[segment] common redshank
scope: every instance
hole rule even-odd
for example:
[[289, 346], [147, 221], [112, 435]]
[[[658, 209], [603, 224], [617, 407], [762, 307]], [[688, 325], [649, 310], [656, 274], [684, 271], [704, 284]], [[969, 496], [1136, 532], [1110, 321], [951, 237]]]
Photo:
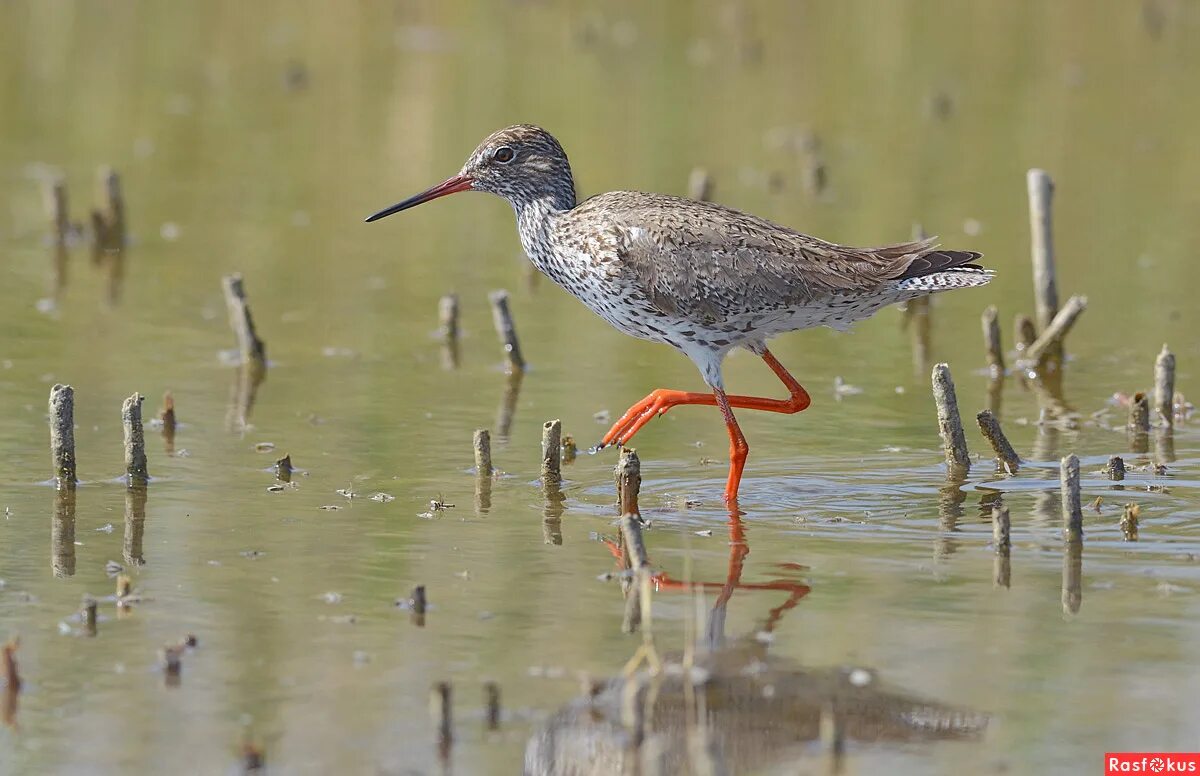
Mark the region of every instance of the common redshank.
[[[734, 408], [793, 414], [810, 406], [810, 395], [768, 350], [766, 340], [782, 333], [823, 325], [842, 331], [885, 306], [937, 292], [986, 284], [993, 273], [975, 263], [981, 253], [938, 249], [933, 238], [872, 248], [847, 247], [820, 240], [758, 217], [712, 203], [634, 191], [612, 191], [577, 203], [572, 171], [563, 147], [549, 132], [533, 125], [515, 125], [490, 134], [471, 154], [458, 174], [431, 188], [368, 217], [368, 223], [440, 197], [462, 191], [486, 191], [501, 196], [514, 206], [522, 248], [536, 267], [619, 330], [633, 336], [674, 346], [696, 364], [712, 393], [657, 389], [632, 406], [610, 429], [597, 448], [628, 443], [651, 419], [680, 404], [719, 406], [730, 437], [730, 462], [724, 497], [734, 505], [749, 447], [733, 413]], [[786, 399], [726, 394], [722, 373], [723, 358], [735, 347], [742, 347], [761, 357], [789, 391]]]

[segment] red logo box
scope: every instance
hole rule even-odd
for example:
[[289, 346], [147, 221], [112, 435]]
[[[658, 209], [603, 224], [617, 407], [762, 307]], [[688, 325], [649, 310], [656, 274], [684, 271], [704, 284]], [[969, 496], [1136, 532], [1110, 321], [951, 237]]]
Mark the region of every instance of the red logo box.
[[1200, 774], [1200, 752], [1109, 752], [1104, 755], [1104, 776], [1115, 776], [1123, 774]]

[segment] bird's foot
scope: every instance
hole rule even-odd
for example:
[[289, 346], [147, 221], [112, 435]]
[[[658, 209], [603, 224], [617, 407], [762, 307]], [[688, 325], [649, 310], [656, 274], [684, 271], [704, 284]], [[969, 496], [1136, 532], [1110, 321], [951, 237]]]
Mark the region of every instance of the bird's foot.
[[631, 407], [617, 420], [598, 445], [592, 449], [597, 452], [611, 445], [623, 446], [629, 442], [637, 432], [654, 418], [663, 414], [672, 407], [682, 404], [713, 404], [714, 400], [711, 394], [695, 393], [666, 389], [656, 389]]

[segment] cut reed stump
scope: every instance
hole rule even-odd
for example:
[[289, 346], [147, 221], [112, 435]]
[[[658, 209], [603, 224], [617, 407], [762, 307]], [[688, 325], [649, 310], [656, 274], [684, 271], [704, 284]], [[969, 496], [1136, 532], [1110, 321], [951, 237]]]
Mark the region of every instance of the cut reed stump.
[[1138, 535], [1140, 508], [1136, 503], [1129, 503], [1124, 506], [1123, 512], [1120, 522], [1120, 528], [1122, 532], [1124, 541], [1130, 542], [1138, 540]]
[[544, 422], [542, 430], [542, 444], [541, 477], [543, 484], [556, 484], [561, 483], [561, 461], [562, 449], [561, 420], [556, 419]]
[[1037, 322], [1039, 330], [1046, 331], [1059, 311], [1052, 223], [1052, 204], [1054, 185], [1049, 175], [1042, 169], [1030, 169], [1027, 173], [1027, 180], [1031, 233], [1031, 250]]
[[1164, 427], [1169, 428], [1173, 426], [1174, 419], [1175, 372], [1176, 366], [1175, 357], [1164, 344], [1162, 350], [1156, 359], [1155, 366], [1155, 384], [1154, 407], [1160, 419], [1159, 423]]
[[77, 482], [73, 411], [74, 407], [74, 391], [70, 385], [55, 384], [51, 389], [49, 397], [50, 443], [55, 485], [59, 490], [74, 488]]
[[165, 391], [163, 398], [163, 404], [160, 413], [160, 420], [162, 424], [162, 432], [164, 437], [173, 440], [177, 429], [177, 418], [175, 410], [175, 404], [172, 391]]
[[80, 618], [83, 625], [83, 630], [84, 634], [90, 637], [96, 636], [98, 631], [97, 626], [97, 601], [90, 596], [84, 596], [80, 612]]
[[142, 413], [142, 405], [144, 398], [140, 393], [136, 393], [124, 400], [122, 407], [122, 422], [124, 434], [124, 455], [128, 487], [144, 487], [148, 481], [148, 474]]
[[1150, 418], [1149, 399], [1145, 393], [1137, 392], [1132, 398], [1130, 402], [1128, 426], [1131, 433], [1137, 435], [1148, 435], [1150, 430]]
[[1063, 340], [1087, 305], [1087, 297], [1076, 295], [1070, 298], [1067, 303], [1055, 316], [1034, 342], [1024, 350], [1023, 360], [1033, 364], [1038, 364], [1049, 358], [1061, 355]]
[[1078, 457], [1073, 454], [1063, 458], [1060, 463], [1061, 507], [1065, 539], [1073, 543], [1082, 541], [1083, 536], [1082, 525], [1082, 509], [1080, 475], [1080, 465]]
[[266, 363], [265, 344], [258, 336], [245, 292], [243, 278], [239, 272], [222, 278], [223, 289], [231, 326], [237, 339], [239, 352], [242, 364], [256, 364], [264, 368]]
[[697, 167], [691, 171], [688, 181], [688, 198], [699, 201], [709, 201], [712, 195], [713, 185], [711, 176], [705, 168]]
[[1110, 457], [1106, 465], [1105, 473], [1108, 479], [1116, 481], [1125, 480], [1126, 468], [1123, 459], [1119, 456], [1114, 456]]
[[943, 445], [949, 474], [953, 476], [964, 476], [970, 469], [970, 460], [958, 407], [953, 380], [948, 365], [943, 362], [933, 367], [932, 378], [933, 393], [937, 411], [939, 430]]
[[997, 306], [993, 305], [986, 308], [982, 315], [981, 321], [987, 359], [990, 374], [994, 379], [1003, 376], [1005, 372], [1005, 365], [1001, 341], [1001, 336]]
[[982, 434], [992, 447], [1000, 466], [1010, 474], [1014, 474], [1018, 471], [1020, 464], [1020, 459], [1002, 430], [998, 420], [990, 410], [983, 410], [977, 414], [977, 422]]
[[622, 447], [619, 456], [614, 472], [614, 477], [617, 489], [619, 510], [621, 515], [634, 515], [640, 517], [640, 511], [638, 501], [640, 487], [642, 480], [640, 469], [640, 459], [635, 448]]
[[520, 347], [509, 306], [509, 293], [504, 290], [497, 290], [488, 294], [493, 313], [493, 322], [504, 351], [506, 362], [506, 369], [510, 374], [524, 372], [526, 365]]
[[493, 472], [490, 438], [490, 433], [488, 429], [475, 429], [473, 436], [473, 445], [475, 468], [477, 475], [484, 477], [490, 477]]

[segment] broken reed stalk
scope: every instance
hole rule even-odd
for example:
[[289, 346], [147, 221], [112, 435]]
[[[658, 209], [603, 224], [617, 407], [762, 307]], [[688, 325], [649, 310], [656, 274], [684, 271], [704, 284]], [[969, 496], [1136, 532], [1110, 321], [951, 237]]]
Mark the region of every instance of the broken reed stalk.
[[688, 181], [688, 197], [693, 200], [702, 201], [708, 201], [711, 199], [713, 187], [711, 175], [704, 167], [696, 167], [691, 171]]
[[640, 469], [640, 459], [635, 448], [621, 447], [619, 458], [614, 470], [614, 477], [618, 494], [618, 503], [621, 515], [634, 515], [640, 518], [640, 512], [638, 500], [642, 479]]
[[488, 429], [475, 429], [473, 437], [473, 445], [476, 474], [481, 477], [490, 477], [493, 472], [490, 438], [490, 433]]
[[1123, 512], [1120, 522], [1120, 526], [1123, 536], [1123, 540], [1129, 542], [1138, 540], [1138, 535], [1140, 508], [1136, 503], [1129, 503], [1124, 506]]
[[933, 367], [932, 376], [933, 393], [937, 410], [938, 423], [949, 473], [958, 476], [964, 475], [970, 469], [970, 460], [958, 407], [953, 380], [948, 365], [943, 362]]
[[1139, 392], [1131, 398], [1129, 411], [1128, 428], [1131, 433], [1137, 435], [1148, 435], [1150, 430], [1150, 417], [1149, 400], [1145, 393]]
[[993, 377], [1004, 376], [1005, 368], [997, 306], [991, 305], [984, 310], [981, 320], [989, 371]]
[[265, 343], [258, 337], [245, 293], [243, 279], [240, 272], [223, 277], [222, 284], [228, 311], [230, 324], [237, 339], [242, 364], [254, 363], [260, 366], [266, 366]]
[[432, 720], [437, 729], [437, 742], [439, 753], [442, 758], [448, 757], [453, 741], [452, 728], [452, 690], [449, 682], [442, 681], [434, 684], [430, 693], [430, 711]]
[[1052, 204], [1054, 185], [1049, 175], [1043, 170], [1034, 168], [1027, 171], [1027, 180], [1031, 233], [1031, 247], [1037, 323], [1040, 330], [1046, 331], [1059, 311], [1052, 224]]
[[1037, 340], [1037, 332], [1035, 324], [1027, 315], [1019, 314], [1014, 320], [1014, 334], [1016, 351], [1022, 353]]
[[1023, 355], [1026, 361], [1038, 363], [1055, 354], [1061, 354], [1063, 340], [1087, 305], [1087, 298], [1079, 295], [1073, 295], [1033, 343], [1026, 348]]
[[1003, 555], [1009, 555], [1011, 548], [1011, 522], [1009, 508], [1002, 506], [994, 506], [992, 510], [993, 542], [995, 553]]
[[66, 245], [70, 230], [69, 210], [67, 185], [64, 176], [57, 175], [46, 181], [44, 192], [44, 200], [54, 244], [61, 247]]
[[556, 419], [544, 422], [542, 430], [542, 446], [541, 477], [543, 484], [557, 484], [561, 482], [561, 459], [562, 449], [561, 420]]
[[485, 720], [486, 728], [491, 731], [498, 730], [500, 726], [501, 714], [501, 700], [500, 689], [498, 685], [495, 681], [488, 681], [483, 684], [485, 708]]
[[526, 365], [519, 344], [509, 305], [509, 296], [506, 290], [498, 290], [490, 293], [489, 298], [492, 308], [494, 325], [502, 345], [506, 358], [507, 370], [510, 374], [523, 372]]
[[1063, 458], [1060, 464], [1061, 508], [1065, 538], [1070, 542], [1080, 542], [1083, 536], [1082, 529], [1082, 510], [1080, 476], [1080, 464], [1077, 456], [1072, 454]]
[[1105, 471], [1106, 475], [1110, 480], [1119, 481], [1125, 479], [1126, 469], [1123, 459], [1119, 456], [1113, 456], [1110, 457], [1107, 463]]
[[276, 460], [274, 467], [274, 472], [277, 480], [287, 483], [291, 481], [294, 471], [294, 467], [288, 454]]
[[101, 210], [94, 211], [93, 224], [103, 223], [102, 234], [96, 234], [97, 243], [105, 250], [122, 250], [127, 244], [125, 221], [125, 206], [118, 173], [111, 167], [103, 166], [97, 170], [97, 180], [98, 198], [103, 204]]
[[447, 342], [455, 342], [459, 336], [459, 300], [457, 294], [450, 293], [441, 297], [439, 301], [439, 333], [442, 339]]
[[1155, 384], [1154, 407], [1160, 418], [1161, 425], [1168, 428], [1173, 427], [1174, 421], [1175, 368], [1176, 366], [1175, 357], [1164, 344], [1162, 350], [1156, 359], [1155, 366]]
[[51, 389], [49, 398], [50, 442], [55, 483], [58, 489], [74, 488], [77, 482], [73, 411], [74, 407], [74, 391], [70, 385], [55, 384]]
[[998, 420], [990, 410], [983, 410], [977, 414], [977, 422], [982, 434], [991, 446], [1001, 466], [1010, 474], [1014, 474], [1018, 471], [1020, 464], [1020, 459], [1002, 430]]
[[139, 393], [135, 393], [123, 401], [122, 410], [122, 421], [124, 433], [124, 454], [128, 487], [144, 487], [148, 481], [148, 474], [142, 413], [143, 396]]
[[563, 462], [568, 464], [574, 462], [577, 456], [578, 448], [573, 436], [565, 434], [562, 438], [562, 454]]

